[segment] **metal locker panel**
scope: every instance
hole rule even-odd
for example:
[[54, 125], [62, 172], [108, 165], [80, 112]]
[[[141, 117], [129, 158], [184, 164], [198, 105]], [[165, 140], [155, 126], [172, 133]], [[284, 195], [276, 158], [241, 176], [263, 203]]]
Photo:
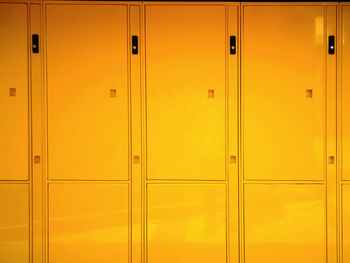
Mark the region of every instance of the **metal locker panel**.
[[147, 258], [149, 263], [162, 263], [166, 262], [171, 263], [222, 263], [226, 262], [226, 198], [225, 184], [148, 184], [147, 215]]
[[342, 186], [342, 226], [343, 228], [341, 233], [342, 233], [342, 242], [343, 248], [342, 246], [343, 256], [343, 261], [341, 262], [345, 263], [350, 262], [350, 185], [347, 184]]
[[147, 128], [147, 163], [148, 171], [147, 175], [149, 179], [174, 179], [225, 180], [225, 52], [225, 6], [180, 6], [176, 5], [166, 6], [152, 5], [154, 6], [146, 6], [145, 21], [146, 88]]
[[342, 114], [342, 180], [350, 180], [350, 109], [349, 105], [350, 97], [350, 6], [343, 6], [342, 9], [342, 59], [341, 58], [342, 64]]
[[49, 263], [75, 262], [94, 263], [98, 262], [109, 263], [115, 262], [122, 263], [128, 263], [129, 226], [128, 197], [128, 184], [89, 184], [77, 183], [75, 184], [49, 184], [49, 191]]
[[29, 236], [29, 184], [13, 184], [1, 183], [0, 188], [0, 262], [9, 263], [30, 263], [29, 252], [29, 245], [30, 241]]
[[243, 12], [242, 75], [242, 119], [244, 166], [244, 179], [249, 180], [322, 180], [324, 176], [325, 132], [325, 68], [326, 44], [324, 7], [319, 5], [281, 6], [244, 6]]
[[49, 179], [118, 180], [128, 180], [128, 175], [129, 105], [127, 74], [127, 7], [123, 5], [56, 5], [47, 5], [47, 26], [48, 122], [48, 155]]
[[301, 185], [287, 184], [283, 185], [279, 184], [246, 184], [244, 187], [244, 239], [245, 263], [278, 263], [283, 262], [287, 263], [304, 262], [326, 262], [326, 212], [325, 185], [299, 184]]
[[0, 3], [0, 33], [1, 37], [0, 52], [0, 103], [1, 107], [0, 116], [0, 143], [1, 147], [0, 164], [1, 167], [0, 180], [28, 180], [28, 119], [28, 52], [27, 23], [27, 4], [10, 4]]

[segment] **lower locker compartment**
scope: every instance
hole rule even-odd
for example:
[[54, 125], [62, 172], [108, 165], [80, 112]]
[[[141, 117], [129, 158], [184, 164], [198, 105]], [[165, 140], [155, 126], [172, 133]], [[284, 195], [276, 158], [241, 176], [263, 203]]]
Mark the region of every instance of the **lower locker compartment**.
[[276, 184], [246, 184], [244, 187], [244, 254], [246, 263], [289, 263], [302, 262], [317, 263], [326, 262], [326, 210], [325, 185], [302, 184], [298, 185]]
[[70, 184], [49, 184], [49, 263], [71, 263], [75, 262], [94, 263], [98, 262], [105, 263], [128, 263], [129, 220], [128, 197], [128, 184], [87, 184], [74, 183]]
[[29, 207], [29, 184], [13, 184], [1, 183], [0, 188], [0, 263], [29, 263], [29, 247], [30, 242], [29, 235], [29, 220], [30, 216]]
[[147, 189], [147, 263], [214, 263], [222, 263], [226, 262], [226, 198], [225, 184], [148, 184]]
[[343, 263], [345, 263], [350, 262], [350, 184], [346, 184], [348, 185], [343, 185], [342, 190], [342, 213], [343, 215], [342, 222], [343, 230], [342, 228], [343, 238], [343, 249], [342, 247], [343, 255]]

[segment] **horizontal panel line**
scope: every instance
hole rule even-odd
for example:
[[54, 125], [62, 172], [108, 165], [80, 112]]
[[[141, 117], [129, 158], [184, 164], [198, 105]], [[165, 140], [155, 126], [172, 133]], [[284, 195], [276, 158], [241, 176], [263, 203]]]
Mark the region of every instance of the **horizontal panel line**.
[[0, 180], [0, 184], [31, 184], [31, 181], [29, 180]]
[[326, 181], [324, 180], [244, 180], [243, 183], [246, 184], [326, 184]]
[[225, 184], [228, 182], [225, 180], [146, 180], [146, 183], [149, 184]]
[[50, 184], [63, 184], [67, 183], [72, 184], [86, 183], [97, 184], [104, 184], [108, 183], [117, 184], [129, 184], [131, 183], [130, 179], [129, 181], [115, 180], [48, 180], [47, 183]]

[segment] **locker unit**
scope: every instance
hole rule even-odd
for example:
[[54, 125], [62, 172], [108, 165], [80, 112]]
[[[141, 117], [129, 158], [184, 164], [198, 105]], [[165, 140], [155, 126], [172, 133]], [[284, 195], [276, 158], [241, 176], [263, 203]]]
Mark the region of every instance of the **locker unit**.
[[129, 178], [130, 142], [128, 64], [128, 8], [126, 4], [116, 5], [71, 5], [63, 4], [46, 4], [45, 9], [46, 18], [47, 86], [47, 120], [46, 125], [48, 162], [47, 175], [47, 218], [48, 262], [129, 262], [130, 217], [129, 194], [130, 183]]
[[0, 139], [1, 158], [0, 163], [1, 168], [0, 179], [0, 262], [15, 263], [24, 263], [29, 262], [30, 256], [30, 210], [29, 206], [30, 198], [30, 187], [29, 146], [29, 117], [28, 54], [28, 29], [27, 16], [28, 8], [26, 4], [14, 4], [0, 3], [0, 33], [2, 37], [0, 56], [0, 79], [1, 83], [0, 96], [0, 128], [1, 132]]
[[[229, 219], [226, 207], [227, 202], [228, 180], [226, 169], [226, 148], [227, 143], [226, 130], [227, 116], [226, 55], [227, 50], [225, 6], [221, 4], [211, 5], [149, 5], [144, 6], [145, 40], [145, 84], [146, 158], [146, 199], [145, 203], [146, 223], [146, 261], [155, 263], [168, 262], [226, 262], [227, 246], [227, 230]], [[230, 18], [237, 19], [237, 15]]]
[[285, 262], [346, 263], [350, 261], [350, 176], [349, 151], [350, 49], [350, 3], [328, 2], [202, 2], [26, 0], [0, 0], [0, 132], [0, 262], [11, 263], [111, 262], [130, 263], [274, 263]]
[[327, 175], [325, 163], [327, 137], [326, 130], [326, 102], [325, 97], [327, 86], [325, 75], [326, 71], [327, 42], [326, 27], [330, 27], [325, 17], [326, 7], [321, 5], [307, 5], [244, 5], [241, 13], [242, 37], [241, 99], [242, 185], [242, 229], [244, 252], [243, 257], [245, 263], [262, 262], [325, 262], [327, 258], [327, 229], [326, 225], [327, 197], [326, 187], [328, 183], [324, 179]]

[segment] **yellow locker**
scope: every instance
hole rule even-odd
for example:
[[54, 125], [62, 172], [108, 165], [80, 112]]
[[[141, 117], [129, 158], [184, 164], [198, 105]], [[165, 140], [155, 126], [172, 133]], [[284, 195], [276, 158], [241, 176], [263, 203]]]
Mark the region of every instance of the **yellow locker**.
[[245, 245], [244, 254], [246, 263], [252, 263], [259, 262], [263, 263], [298, 262], [326, 262], [326, 236], [325, 197], [325, 186], [317, 184], [292, 185], [288, 184], [246, 184], [244, 187], [244, 235]]
[[249, 180], [320, 180], [324, 179], [325, 119], [325, 65], [326, 44], [324, 7], [316, 5], [306, 6], [243, 6], [242, 67], [242, 116], [244, 167], [244, 179]]
[[227, 197], [226, 154], [227, 140], [226, 135], [227, 112], [226, 61], [227, 57], [226, 14], [225, 5], [219, 3], [206, 5], [201, 4], [151, 3], [144, 6], [145, 50], [145, 92], [146, 148], [147, 158], [146, 169], [146, 245], [146, 262], [152, 263], [173, 262], [199, 262], [227, 262], [228, 216], [226, 207], [228, 203]]
[[[95, 2], [16, 0], [20, 3], [0, 0], [0, 31], [1, 35], [0, 78], [1, 169], [0, 178], [0, 262], [13, 263], [109, 262], [128, 263], [222, 263], [337, 262], [338, 244], [342, 263], [350, 262], [350, 193], [350, 166], [347, 160], [350, 150], [350, 112], [346, 103], [350, 100], [349, 46], [350, 10], [349, 4], [325, 3], [273, 3]], [[341, 62], [336, 53], [331, 61], [328, 52], [328, 34], [336, 34], [336, 9], [341, 7]], [[338, 105], [340, 113], [341, 178], [337, 177], [335, 148], [336, 118], [335, 109]], [[41, 43], [40, 53], [30, 56], [30, 35], [38, 32]], [[342, 74], [339, 103], [335, 104], [336, 70]], [[132, 55], [132, 35], [138, 36], [139, 54]], [[237, 38], [235, 56], [229, 53], [231, 35]], [[336, 233], [338, 218], [341, 223]], [[337, 58], [341, 67], [336, 69]]]
[[[327, 242], [332, 245], [333, 235], [327, 236], [327, 189], [325, 156], [326, 152], [326, 84], [327, 34], [326, 7], [318, 4], [248, 4], [242, 4], [241, 13], [242, 38], [241, 77], [241, 124], [242, 166], [241, 173], [242, 201], [241, 218], [242, 252], [243, 262], [249, 263], [260, 262], [333, 262], [333, 254], [329, 254], [327, 260]], [[329, 203], [336, 198], [329, 195]], [[335, 189], [335, 185], [329, 185], [329, 189]]]
[[0, 157], [0, 262], [13, 263], [30, 263], [30, 245], [31, 241], [30, 234], [30, 198], [29, 137], [29, 119], [28, 50], [28, 27], [27, 16], [28, 8], [26, 4], [0, 3], [0, 31], [1, 37], [0, 60]]
[[147, 227], [147, 262], [158, 263], [164, 262], [175, 263], [183, 262], [200, 263], [222, 263], [226, 262], [226, 241], [225, 184], [149, 184], [147, 188], [148, 192]]
[[45, 7], [46, 21], [45, 25], [46, 39], [46, 49], [47, 113], [46, 126], [48, 159], [47, 164], [46, 193], [47, 213], [47, 259], [50, 263], [73, 262], [116, 262], [125, 263], [130, 262], [131, 223], [130, 206], [131, 198], [129, 174], [130, 174], [130, 126], [129, 119], [130, 105], [128, 47], [128, 6], [124, 4], [108, 4], [86, 3], [79, 4], [65, 3], [47, 3]]
[[127, 54], [127, 5], [79, 5], [49, 4], [46, 6], [47, 56], [48, 133], [48, 175], [50, 179], [81, 180], [128, 180], [129, 122], [129, 104]]
[[0, 180], [29, 180], [28, 172], [29, 170], [28, 163], [28, 140], [29, 135], [28, 132], [29, 119], [28, 110], [28, 64], [27, 11], [27, 4], [12, 4], [0, 3], [0, 33], [2, 37], [0, 56], [0, 78], [1, 82], [0, 99], [1, 110], [0, 111], [0, 128], [1, 134], [0, 138], [1, 152], [0, 164], [1, 168], [0, 176]]
[[9, 263], [29, 263], [30, 259], [29, 255], [30, 241], [29, 234], [30, 230], [29, 225], [30, 225], [29, 206], [29, 185], [24, 183], [13, 184], [7, 183], [0, 183], [0, 214], [1, 212], [0, 221], [0, 262]]
[[111, 263], [115, 262], [128, 263], [128, 241], [129, 237], [128, 216], [128, 184], [66, 184], [49, 184], [49, 191], [49, 263], [76, 262], [80, 262], [93, 263], [98, 262]]
[[213, 6], [145, 5], [145, 39], [147, 118], [147, 178], [152, 179], [225, 180], [225, 7], [221, 5]]

